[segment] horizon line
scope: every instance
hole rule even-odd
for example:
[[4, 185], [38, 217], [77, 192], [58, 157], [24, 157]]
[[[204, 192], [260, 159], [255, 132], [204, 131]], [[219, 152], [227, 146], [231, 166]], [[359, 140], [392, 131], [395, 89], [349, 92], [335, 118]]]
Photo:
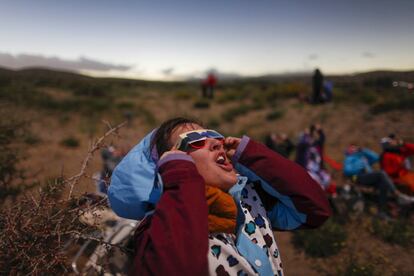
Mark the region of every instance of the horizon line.
[[[196, 74], [189, 74], [185, 76], [177, 76], [176, 78], [172, 77], [171, 78], [167, 77], [162, 78], [158, 77], [142, 77], [122, 76], [122, 74], [117, 74], [116, 72], [107, 74], [100, 72], [92, 72], [85, 70], [73, 70], [62, 68], [58, 68], [43, 66], [30, 66], [18, 68], [11, 68], [6, 66], [0, 65], [0, 69], [2, 69], [16, 72], [28, 70], [43, 70], [67, 73], [99, 79], [116, 79], [144, 81], [176, 82], [182, 82], [200, 80], [204, 77], [197, 77]], [[228, 73], [217, 70], [215, 72], [219, 79], [224, 80], [249, 79], [254, 78], [276, 77], [303, 76], [312, 74], [314, 70], [303, 70], [279, 72], [271, 72], [260, 74], [254, 74], [248, 75], [236, 73]], [[325, 76], [335, 77], [344, 76], [351, 76], [368, 73], [380, 72], [401, 73], [414, 72], [414, 69], [402, 70], [386, 68], [377, 68], [375, 69], [350, 72], [336, 73], [328, 73], [322, 71]]]

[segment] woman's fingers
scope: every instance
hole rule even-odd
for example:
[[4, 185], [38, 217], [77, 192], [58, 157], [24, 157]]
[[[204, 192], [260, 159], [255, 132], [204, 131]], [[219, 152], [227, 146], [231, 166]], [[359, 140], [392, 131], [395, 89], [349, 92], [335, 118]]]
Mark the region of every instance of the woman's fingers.
[[225, 148], [230, 150], [231, 149], [235, 149], [237, 148], [239, 144], [241, 139], [240, 138], [232, 137], [226, 137], [224, 142], [224, 146]]
[[231, 137], [226, 137], [224, 143], [224, 148], [226, 149], [226, 153], [229, 158], [232, 158], [235, 153], [237, 148], [240, 143], [241, 138]]

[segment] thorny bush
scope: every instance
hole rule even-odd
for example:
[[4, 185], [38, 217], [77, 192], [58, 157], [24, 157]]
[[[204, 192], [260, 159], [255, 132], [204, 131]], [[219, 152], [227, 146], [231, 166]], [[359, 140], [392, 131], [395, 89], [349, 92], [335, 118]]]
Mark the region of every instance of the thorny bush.
[[[126, 123], [123, 123], [114, 128], [109, 126], [109, 130], [90, 147], [79, 174], [67, 179], [57, 178], [49, 181], [35, 194], [26, 191], [7, 205], [2, 202], [0, 212], [0, 275], [28, 274], [33, 275], [59, 275], [70, 271], [66, 246], [69, 241], [77, 241], [87, 239], [95, 240], [107, 246], [106, 243], [92, 235], [98, 228], [94, 225], [87, 225], [81, 222], [81, 217], [90, 210], [104, 207], [105, 203], [103, 200], [87, 205], [82, 197], [76, 197], [72, 195], [73, 189], [81, 177], [85, 177], [85, 170], [95, 151], [102, 147], [104, 139], [115, 132]], [[9, 176], [19, 182], [18, 175], [13, 173]], [[69, 196], [63, 196], [69, 185], [70, 189]]]
[[67, 264], [66, 256], [63, 250], [66, 242], [73, 237], [75, 233], [86, 233], [91, 231], [90, 227], [83, 224], [79, 221], [81, 210], [77, 204], [77, 199], [65, 200], [60, 200], [63, 187], [61, 179], [56, 179], [47, 183], [45, 189], [41, 190], [37, 200], [32, 196], [26, 195], [15, 204], [0, 211], [0, 274], [4, 275], [25, 274], [33, 274], [38, 275], [45, 274], [55, 274], [64, 272], [68, 272], [69, 268]]

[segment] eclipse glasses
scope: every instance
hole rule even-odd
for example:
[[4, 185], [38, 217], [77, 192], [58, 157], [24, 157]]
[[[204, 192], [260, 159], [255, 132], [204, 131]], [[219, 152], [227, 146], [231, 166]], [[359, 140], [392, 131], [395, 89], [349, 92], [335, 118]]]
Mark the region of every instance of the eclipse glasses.
[[204, 147], [206, 143], [207, 138], [217, 139], [218, 140], [222, 142], [224, 142], [225, 137], [216, 131], [215, 130], [205, 129], [202, 129], [198, 130], [194, 130], [183, 133], [179, 135], [179, 140], [177, 141], [176, 148], [179, 150], [186, 152], [192, 149], [200, 149]]

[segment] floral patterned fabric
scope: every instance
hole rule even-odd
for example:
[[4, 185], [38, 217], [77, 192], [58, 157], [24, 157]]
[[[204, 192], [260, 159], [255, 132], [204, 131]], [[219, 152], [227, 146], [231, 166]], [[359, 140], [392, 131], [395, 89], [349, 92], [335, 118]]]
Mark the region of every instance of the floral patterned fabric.
[[[245, 215], [245, 220], [240, 226], [240, 231], [248, 237], [251, 242], [261, 247], [268, 257], [269, 262], [275, 275], [282, 276], [283, 272], [281, 260], [279, 252], [269, 220], [266, 214], [266, 211], [256, 191], [253, 183], [248, 182], [241, 193], [240, 209]], [[237, 242], [237, 238], [235, 234], [217, 233], [209, 234], [209, 250], [208, 254], [209, 268], [210, 275], [259, 275], [256, 270], [242, 254], [240, 254], [236, 246]], [[250, 260], [260, 267], [262, 261], [258, 260]]]

